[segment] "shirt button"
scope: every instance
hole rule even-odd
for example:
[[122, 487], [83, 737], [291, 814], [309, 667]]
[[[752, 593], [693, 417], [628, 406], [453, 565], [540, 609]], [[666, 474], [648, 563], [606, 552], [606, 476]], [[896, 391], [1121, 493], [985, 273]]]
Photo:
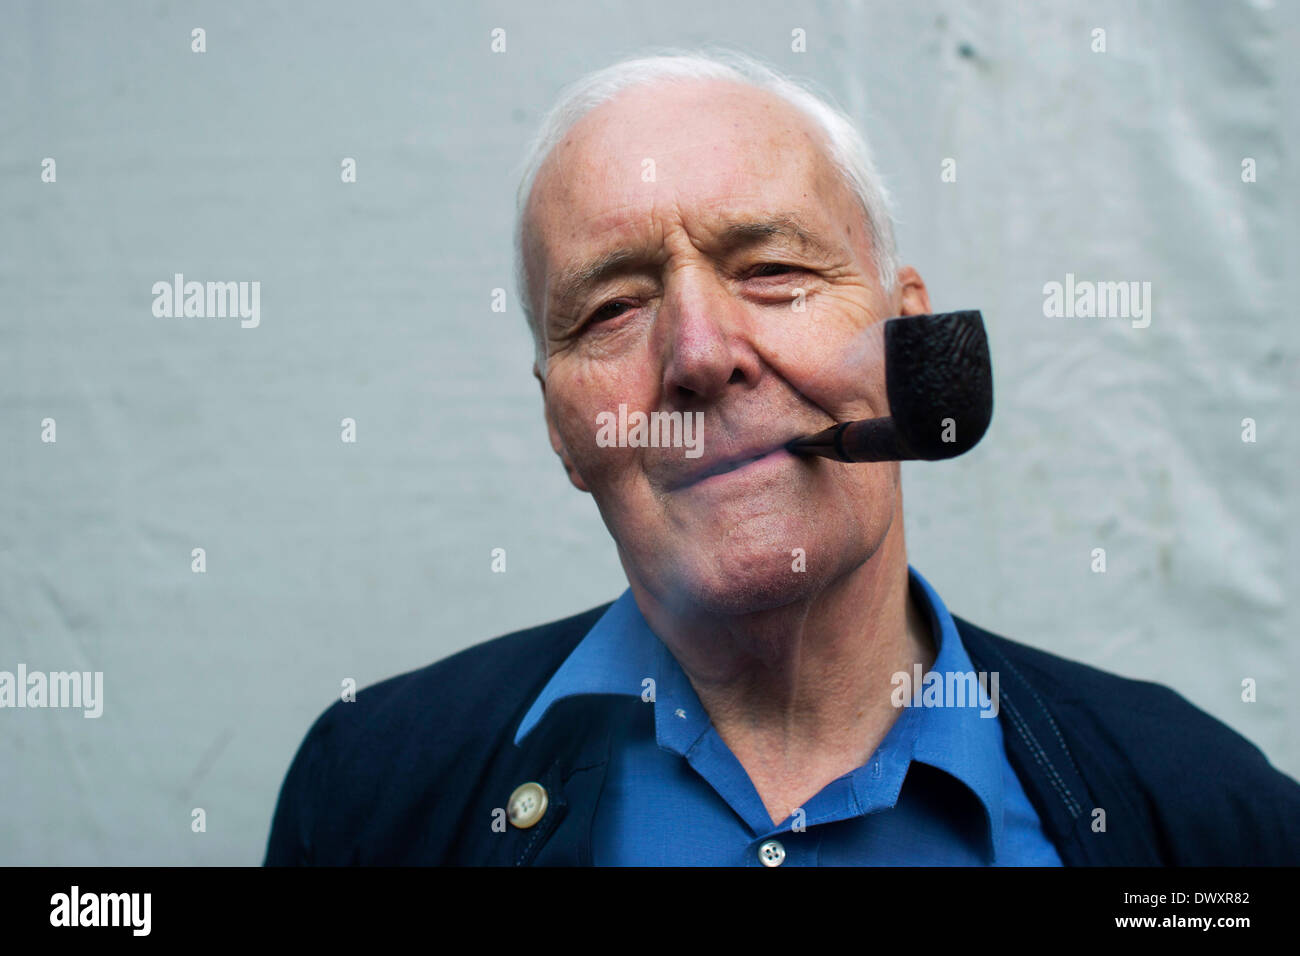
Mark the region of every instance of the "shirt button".
[[512, 792], [507, 805], [507, 812], [509, 820], [513, 826], [522, 829], [531, 827], [541, 820], [547, 810], [548, 798], [545, 788], [535, 782], [529, 782], [521, 785]]
[[759, 847], [758, 853], [760, 861], [767, 867], [775, 867], [781, 865], [786, 856], [786, 852], [782, 844], [776, 840], [768, 840]]

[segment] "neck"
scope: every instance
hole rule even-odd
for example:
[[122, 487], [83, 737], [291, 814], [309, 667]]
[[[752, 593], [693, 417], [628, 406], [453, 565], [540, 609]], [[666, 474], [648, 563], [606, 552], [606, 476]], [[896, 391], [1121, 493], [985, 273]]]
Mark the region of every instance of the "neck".
[[668, 610], [633, 580], [632, 589], [647, 622], [678, 660], [720, 736], [746, 769], [775, 824], [828, 783], [866, 763], [900, 714], [890, 701], [892, 675], [918, 664], [929, 670], [936, 653], [925, 616], [911, 599], [900, 507], [880, 547], [866, 561], [791, 604], [755, 613], [724, 616]]

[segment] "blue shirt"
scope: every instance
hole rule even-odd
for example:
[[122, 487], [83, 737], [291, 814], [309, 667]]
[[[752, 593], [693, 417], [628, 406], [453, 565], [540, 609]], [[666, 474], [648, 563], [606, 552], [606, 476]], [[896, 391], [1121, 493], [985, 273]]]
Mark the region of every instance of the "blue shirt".
[[[592, 851], [595, 865], [818, 865], [1063, 865], [1006, 755], [999, 719], [991, 719], [996, 684], [964, 706], [924, 706], [926, 700], [946, 702], [899, 681], [894, 692], [908, 704], [867, 763], [830, 783], [775, 827], [746, 771], [715, 730], [679, 663], [647, 625], [629, 589], [606, 611], [543, 688], [518, 728], [514, 742], [522, 742], [556, 700], [580, 694], [626, 694], [646, 701], [639, 717], [613, 740], [610, 766], [593, 822]], [[930, 672], [938, 676], [971, 673], [972, 665], [947, 609], [922, 575], [909, 567], [912, 594], [927, 614], [938, 653]]]

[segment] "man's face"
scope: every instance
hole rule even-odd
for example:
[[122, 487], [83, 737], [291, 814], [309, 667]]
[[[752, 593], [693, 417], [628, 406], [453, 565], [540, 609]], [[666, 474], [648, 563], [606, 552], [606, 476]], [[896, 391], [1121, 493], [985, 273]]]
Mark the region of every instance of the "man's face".
[[[633, 88], [586, 115], [551, 153], [538, 175], [530, 201], [525, 253], [548, 356], [543, 386], [549, 434], [575, 485], [593, 494], [631, 580], [670, 606], [736, 614], [786, 605], [868, 560], [888, 531], [900, 502], [897, 464], [851, 464], [794, 457], [780, 448], [787, 440], [842, 422], [887, 414], [883, 367], [869, 359], [870, 326], [899, 313], [899, 296], [886, 297], [874, 268], [870, 238], [859, 204], [832, 168], [816, 128], [782, 99], [727, 82]], [[629, 411], [702, 413], [702, 456], [689, 458], [684, 448], [600, 447], [597, 415]], [[622, 253], [602, 273], [574, 283], [579, 273], [611, 253]], [[796, 572], [796, 549], [804, 549], [807, 570]], [[756, 455], [764, 456], [723, 473], [714, 472]]]

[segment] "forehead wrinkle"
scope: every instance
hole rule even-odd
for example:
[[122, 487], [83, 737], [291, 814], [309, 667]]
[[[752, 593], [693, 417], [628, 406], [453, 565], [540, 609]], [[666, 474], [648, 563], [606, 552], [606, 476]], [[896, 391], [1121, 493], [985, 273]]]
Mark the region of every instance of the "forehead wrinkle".
[[[716, 243], [720, 249], [728, 250], [762, 243], [773, 238], [790, 239], [804, 251], [829, 256], [835, 251], [813, 231], [803, 226], [795, 212], [782, 212], [757, 219], [726, 218], [718, 230]], [[647, 253], [625, 246], [604, 253], [589, 262], [571, 268], [560, 273], [554, 283], [558, 300], [563, 301], [604, 277], [623, 271], [629, 266], [647, 258]]]

